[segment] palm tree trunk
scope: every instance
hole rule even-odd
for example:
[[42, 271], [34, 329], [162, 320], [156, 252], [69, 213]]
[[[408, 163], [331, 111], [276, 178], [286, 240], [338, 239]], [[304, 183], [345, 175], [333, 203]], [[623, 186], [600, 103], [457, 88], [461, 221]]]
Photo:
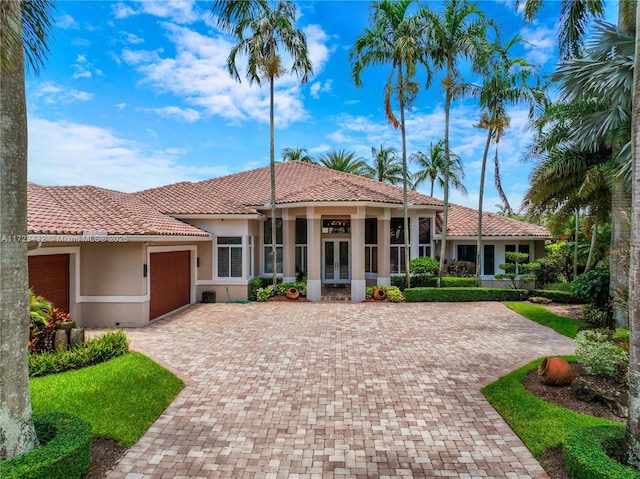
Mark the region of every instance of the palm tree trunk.
[[277, 283], [277, 248], [276, 193], [275, 162], [275, 135], [274, 112], [274, 77], [270, 75], [270, 170], [271, 192], [271, 236], [272, 258], [272, 283], [275, 289]]
[[[628, 401], [629, 411], [626, 430], [625, 445], [627, 463], [636, 468], [640, 468], [640, 263], [640, 163], [638, 157], [640, 150], [640, 75], [634, 75], [632, 131], [632, 154], [633, 168], [632, 191], [633, 197], [632, 208], [629, 278], [629, 325], [630, 329], [629, 352], [629, 371], [628, 382], [629, 386]], [[635, 63], [634, 68], [636, 72], [640, 71], [640, 36], [636, 35]], [[640, 12], [636, 16], [636, 29], [640, 27]]]
[[434, 178], [432, 175], [431, 179], [430, 188], [430, 196], [433, 197], [434, 191], [435, 176]]
[[451, 73], [452, 69], [451, 59], [449, 60], [445, 88], [445, 124], [444, 147], [445, 161], [444, 170], [443, 213], [440, 254], [440, 260], [437, 285], [440, 288], [444, 271], [444, 266], [446, 258], [446, 247], [448, 220], [449, 184], [450, 151], [449, 144], [449, 130], [450, 108], [452, 97], [450, 81], [452, 81]]
[[410, 288], [410, 262], [409, 239], [408, 202], [407, 171], [406, 133], [405, 128], [405, 110], [404, 91], [402, 69], [401, 63], [398, 70], [399, 100], [400, 105], [401, 125], [402, 149], [403, 188], [403, 192], [404, 244], [405, 271], [406, 279], [406, 288]]
[[487, 137], [483, 154], [480, 179], [479, 192], [478, 215], [478, 225], [477, 242], [475, 283], [477, 287], [481, 287], [481, 281], [480, 277], [481, 273], [481, 266], [482, 232], [482, 223], [483, 201], [484, 188], [486, 168], [487, 159], [491, 141], [492, 133], [492, 129], [488, 128]]
[[[33, 424], [29, 385], [28, 364], [29, 314], [28, 293], [27, 244], [27, 118], [24, 82], [24, 60], [22, 43], [9, 46], [3, 37], [2, 49], [7, 48], [6, 54], [11, 61], [11, 66], [0, 61], [0, 290], [0, 419], [0, 460], [8, 459], [22, 455], [38, 446], [38, 442]], [[3, 36], [11, 31], [17, 39], [22, 38], [21, 31], [22, 1], [0, 2], [0, 30]]]
[[502, 187], [501, 182], [501, 178], [499, 161], [498, 152], [498, 141], [496, 141], [496, 146], [494, 158], [494, 170], [495, 186], [507, 213], [507, 215], [511, 215], [513, 211], [510, 205], [507, 197]]
[[598, 226], [595, 221], [592, 227], [592, 235], [587, 261], [585, 268], [585, 272], [591, 270], [594, 256], [595, 252], [595, 248], [597, 239], [597, 230]]
[[573, 269], [573, 280], [575, 281], [578, 275], [577, 272], [578, 264], [578, 246], [579, 226], [579, 222], [580, 218], [579, 209], [576, 209], [575, 216], [575, 221], [574, 242], [574, 246]]

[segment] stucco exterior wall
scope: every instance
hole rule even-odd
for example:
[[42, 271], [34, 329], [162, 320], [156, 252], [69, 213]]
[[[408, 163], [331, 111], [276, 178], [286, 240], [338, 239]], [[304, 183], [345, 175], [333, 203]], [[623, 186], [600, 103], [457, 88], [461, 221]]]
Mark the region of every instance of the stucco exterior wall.
[[143, 267], [146, 257], [143, 243], [138, 242], [120, 243], [110, 243], [84, 244], [81, 247], [80, 274], [80, 296], [130, 296], [147, 294], [146, 286], [147, 282], [143, 275]]

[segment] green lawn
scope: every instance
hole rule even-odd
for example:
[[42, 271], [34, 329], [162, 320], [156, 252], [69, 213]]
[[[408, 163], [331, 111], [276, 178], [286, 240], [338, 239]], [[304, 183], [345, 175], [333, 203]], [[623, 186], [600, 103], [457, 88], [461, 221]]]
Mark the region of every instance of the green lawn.
[[542, 306], [532, 304], [523, 302], [503, 302], [507, 307], [531, 320], [548, 327], [563, 335], [574, 338], [579, 330], [591, 327], [589, 323], [573, 319], [555, 315]]
[[134, 444], [171, 402], [185, 384], [180, 379], [148, 358], [138, 353], [127, 354], [97, 365], [73, 371], [36, 378], [30, 380], [32, 406], [35, 413], [58, 411], [67, 412], [85, 419], [91, 423], [94, 435], [113, 439], [120, 444], [128, 447]]
[[537, 368], [542, 359], [538, 359], [512, 372], [483, 388], [482, 392], [487, 399], [508, 423], [514, 431], [522, 440], [535, 457], [539, 458], [548, 448], [558, 446], [567, 435], [578, 429], [594, 425], [611, 424], [617, 424], [603, 419], [577, 413], [542, 400], [528, 391], [522, 384], [523, 379], [528, 371]]

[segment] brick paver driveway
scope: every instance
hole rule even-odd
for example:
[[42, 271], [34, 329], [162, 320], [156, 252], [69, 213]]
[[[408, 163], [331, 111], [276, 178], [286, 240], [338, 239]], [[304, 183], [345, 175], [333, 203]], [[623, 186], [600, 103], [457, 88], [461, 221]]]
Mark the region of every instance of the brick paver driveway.
[[139, 330], [127, 330], [133, 346], [176, 372], [186, 383], [185, 389], [109, 475], [109, 479], [178, 478], [389, 478], [474, 477], [548, 478], [519, 439], [480, 394], [481, 386], [539, 356], [573, 353], [574, 341], [527, 320], [498, 303], [419, 304], [257, 303], [251, 304], [200, 304]]

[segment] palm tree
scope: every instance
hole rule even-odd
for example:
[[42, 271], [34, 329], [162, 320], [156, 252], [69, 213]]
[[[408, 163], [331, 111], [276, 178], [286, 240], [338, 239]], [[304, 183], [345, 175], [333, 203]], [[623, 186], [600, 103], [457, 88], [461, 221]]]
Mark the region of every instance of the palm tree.
[[[275, 149], [274, 98], [275, 79], [283, 75], [286, 71], [283, 66], [279, 48], [283, 48], [292, 60], [291, 72], [296, 74], [300, 78], [302, 83], [306, 83], [313, 69], [309, 58], [305, 34], [294, 27], [296, 18], [296, 6], [290, 1], [280, 0], [272, 6], [265, 0], [215, 0], [212, 12], [218, 15], [218, 25], [226, 31], [234, 34], [239, 41], [232, 49], [227, 59], [227, 66], [231, 76], [239, 82], [241, 81], [236, 62], [238, 54], [247, 55], [248, 61], [246, 75], [250, 84], [255, 82], [259, 85], [265, 80], [269, 81], [270, 93], [270, 165], [271, 187], [271, 218], [274, 225], [276, 218]], [[277, 228], [272, 227], [272, 256], [273, 286], [277, 285]]]
[[373, 160], [373, 166], [368, 168], [367, 176], [381, 182], [387, 182], [393, 185], [397, 185], [403, 183], [403, 170], [401, 161], [398, 157], [397, 149], [391, 147], [386, 147], [382, 143], [379, 148], [373, 147], [371, 149]]
[[506, 210], [507, 214], [513, 213], [508, 200], [501, 186], [498, 155], [498, 144], [509, 125], [509, 118], [506, 111], [507, 105], [514, 104], [521, 101], [534, 99], [534, 91], [526, 85], [533, 72], [532, 67], [523, 59], [510, 57], [509, 50], [520, 43], [520, 38], [516, 35], [502, 46], [499, 38], [492, 44], [487, 46], [486, 56], [483, 60], [483, 83], [479, 93], [479, 102], [481, 109], [481, 116], [478, 127], [488, 130], [484, 149], [480, 176], [476, 257], [476, 286], [480, 286], [482, 239], [482, 222], [484, 186], [487, 158], [491, 143], [495, 142], [494, 170], [495, 184]]
[[[418, 92], [418, 85], [414, 81], [418, 66], [423, 65], [427, 72], [427, 84], [431, 78], [428, 63], [427, 51], [424, 44], [424, 20], [419, 9], [418, 14], [410, 15], [409, 10], [414, 0], [381, 0], [371, 4], [370, 26], [358, 37], [350, 53], [350, 59], [352, 63], [352, 75], [356, 86], [362, 87], [361, 75], [367, 67], [374, 66], [391, 65], [391, 70], [385, 86], [384, 108], [387, 119], [393, 126], [401, 130], [402, 147], [404, 238], [406, 273], [406, 286], [410, 286], [410, 272], [408, 267], [410, 258], [408, 212], [408, 182], [406, 136], [405, 110], [411, 106]], [[393, 110], [392, 97], [398, 102], [400, 119], [397, 118]]]
[[15, 1], [0, 2], [0, 169], [0, 234], [2, 241], [0, 252], [0, 269], [2, 273], [0, 284], [0, 350], [3, 354], [0, 375], [0, 461], [22, 455], [39, 446], [33, 422], [29, 386], [28, 363], [29, 299], [28, 288], [27, 243], [23, 240], [27, 234], [27, 115], [25, 95], [25, 66], [30, 67], [37, 74], [48, 52], [47, 43], [51, 30], [52, 4], [44, 0], [27, 2]]
[[440, 285], [446, 257], [446, 247], [448, 220], [449, 186], [449, 176], [451, 156], [449, 135], [451, 103], [457, 97], [463, 94], [467, 88], [458, 68], [460, 60], [465, 59], [471, 60], [473, 70], [477, 70], [477, 61], [485, 38], [486, 26], [484, 15], [477, 7], [475, 3], [471, 3], [466, 0], [446, 0], [443, 13], [434, 13], [423, 7], [424, 14], [427, 19], [427, 30], [429, 38], [431, 56], [436, 67], [444, 68], [445, 74], [442, 84], [445, 90], [445, 115], [444, 156], [445, 160], [444, 181], [442, 234], [440, 254], [440, 265], [438, 277], [438, 285]]
[[328, 152], [318, 157], [317, 162], [320, 165], [333, 170], [344, 172], [361, 176], [367, 176], [368, 169], [369, 167], [364, 159], [357, 156], [354, 152], [343, 149], [339, 150], [332, 149]]
[[[445, 171], [444, 152], [444, 141], [440, 140], [435, 145], [431, 142], [428, 155], [420, 151], [412, 154], [409, 158], [418, 164], [418, 170], [412, 176], [412, 188], [416, 189], [423, 183], [428, 180], [430, 181], [430, 196], [434, 196], [434, 185], [436, 182], [441, 189], [444, 189], [444, 175]], [[450, 154], [450, 163], [448, 171], [449, 181], [449, 185], [452, 186], [461, 193], [467, 195], [467, 190], [462, 181], [465, 177], [462, 160], [458, 155], [451, 151]]]
[[309, 163], [314, 163], [313, 159], [308, 153], [307, 148], [293, 148], [287, 147], [283, 149], [282, 157], [283, 161], [299, 161]]

